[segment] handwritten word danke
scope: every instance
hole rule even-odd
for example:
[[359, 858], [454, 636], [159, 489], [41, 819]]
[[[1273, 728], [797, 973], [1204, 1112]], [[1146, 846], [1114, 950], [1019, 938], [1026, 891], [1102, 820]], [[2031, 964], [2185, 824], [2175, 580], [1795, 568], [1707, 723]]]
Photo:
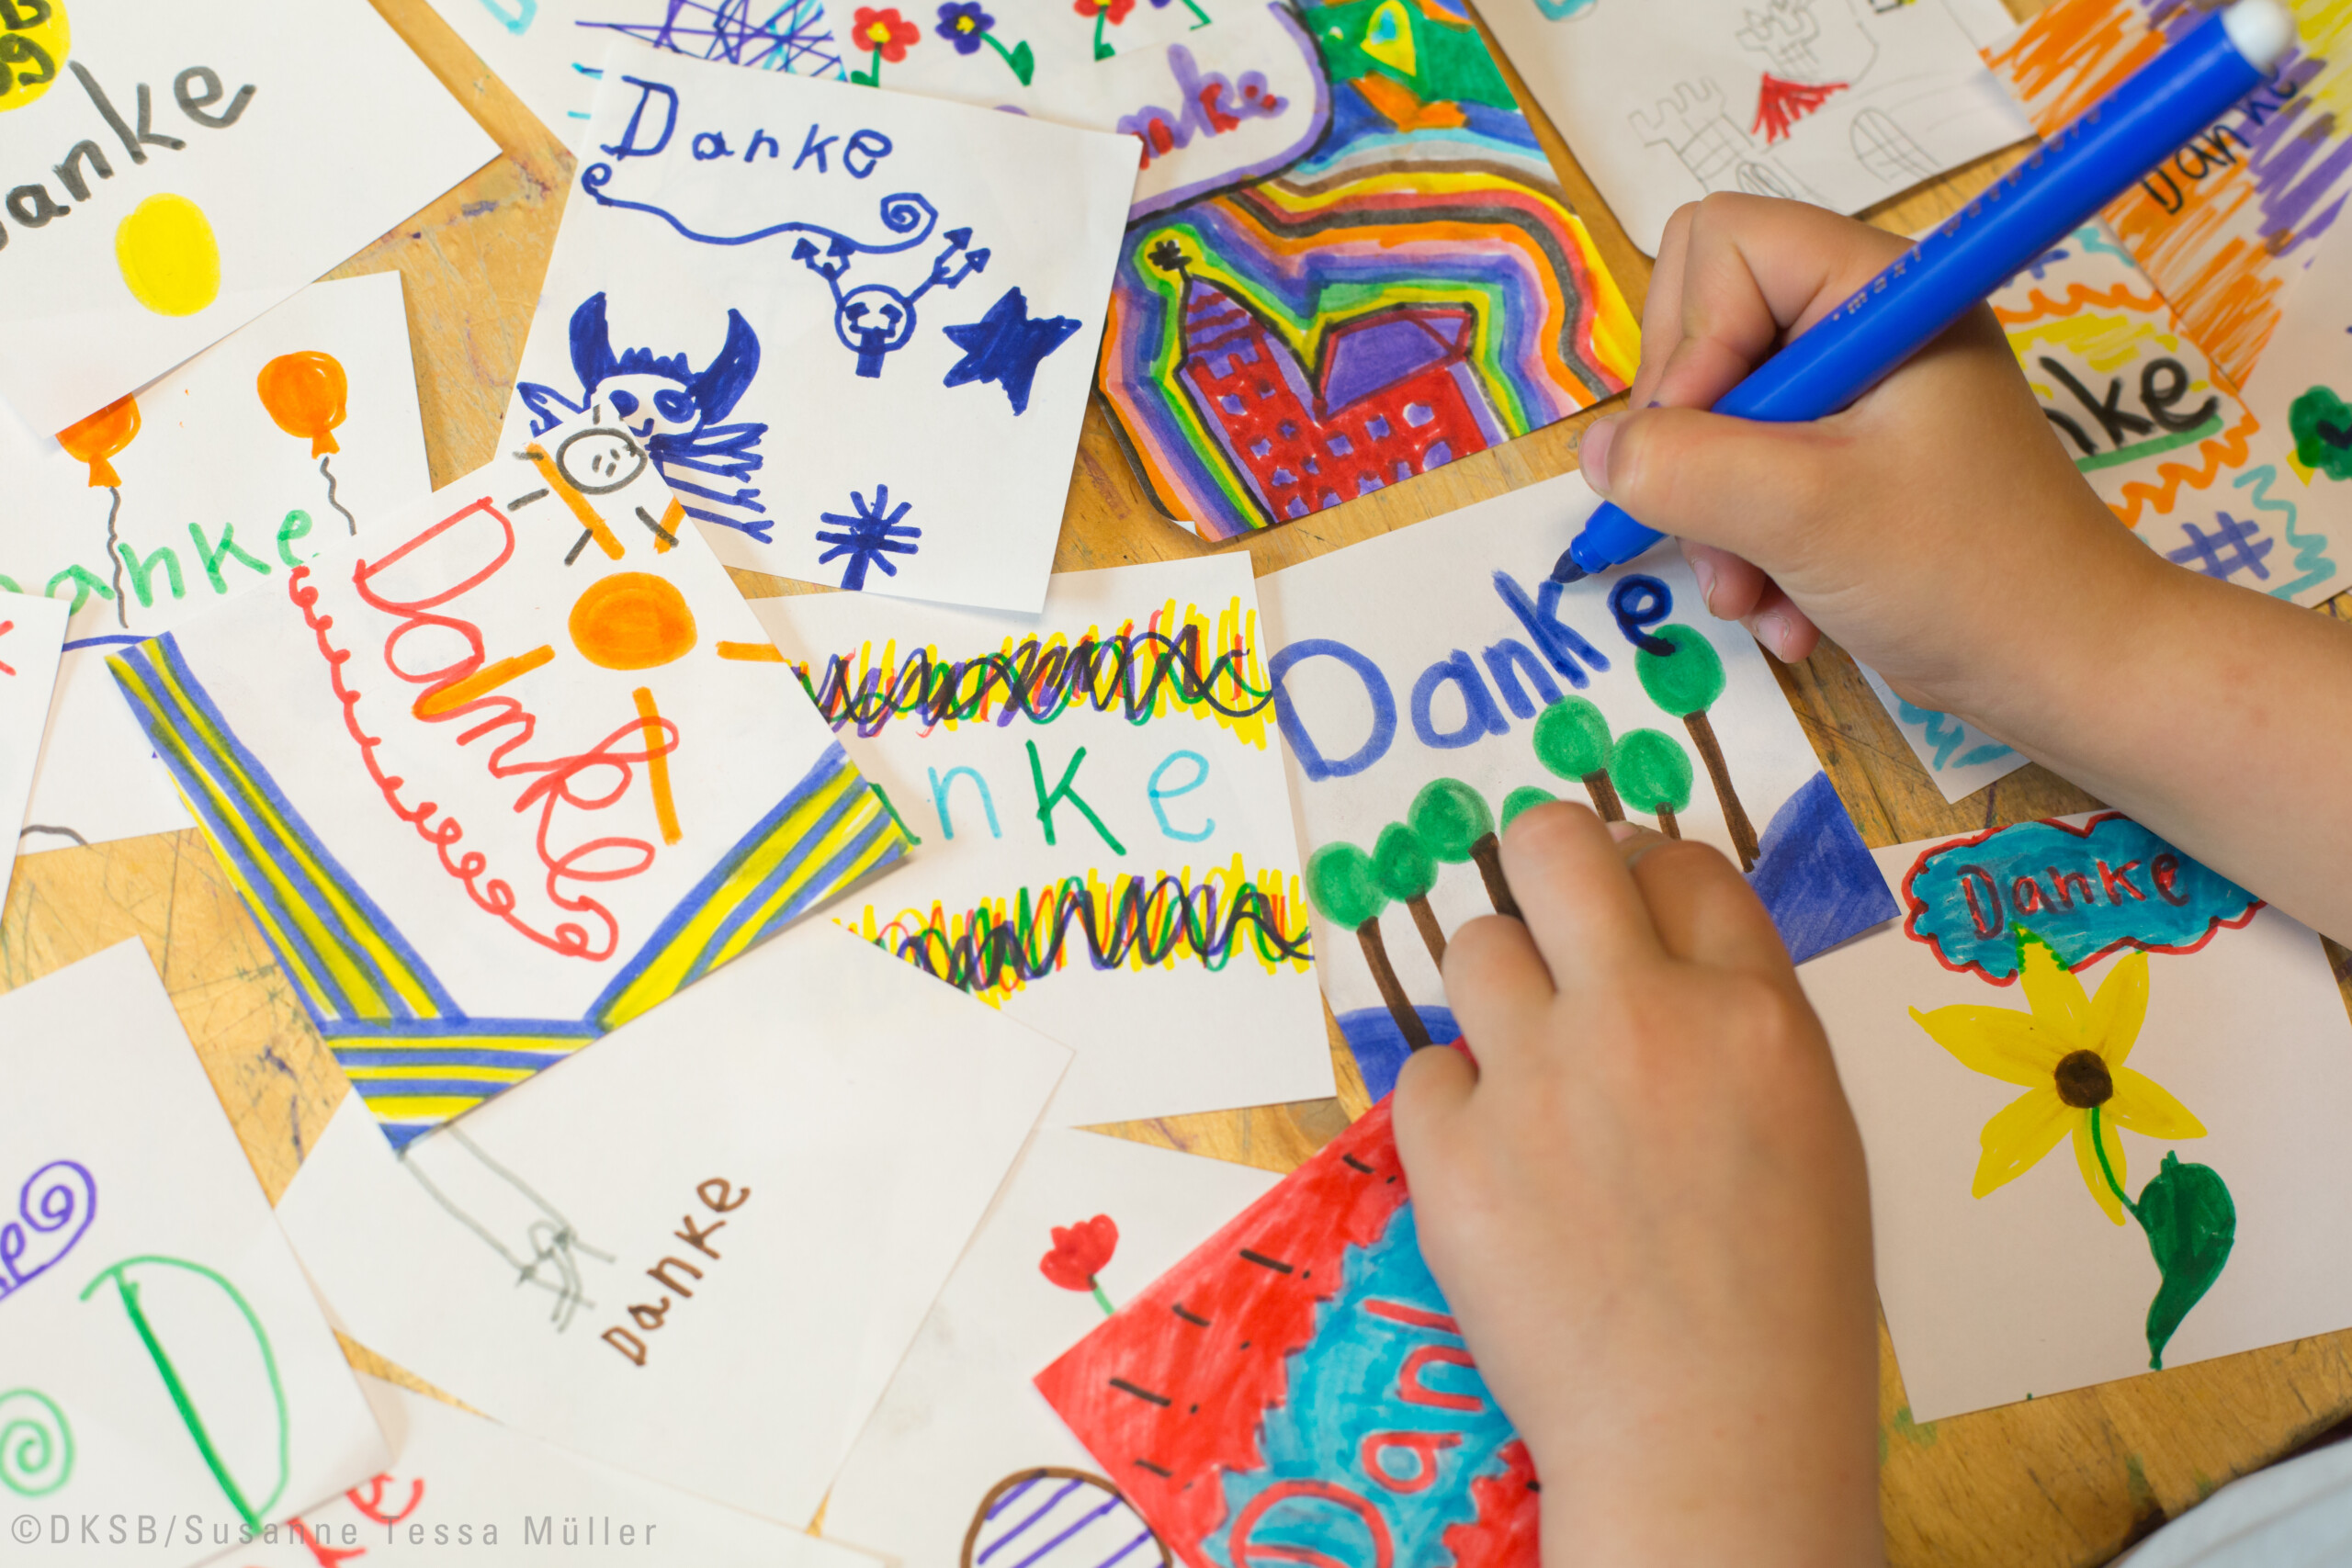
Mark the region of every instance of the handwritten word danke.
[[[187, 149], [187, 139], [156, 128], [153, 96], [147, 83], [135, 84], [133, 92], [119, 102], [106, 91], [88, 66], [77, 61], [68, 66], [102, 125], [92, 127], [99, 134], [71, 143], [49, 173], [69, 201], [52, 193], [44, 179], [16, 185], [4, 198], [7, 217], [25, 230], [38, 230], [72, 214], [77, 203], [90, 203], [104, 192], [102, 184], [118, 176], [106, 138], [110, 132], [131, 166], [147, 164], [152, 148], [176, 153]], [[248, 83], [231, 92], [214, 70], [198, 64], [177, 73], [171, 90], [183, 121], [203, 131], [224, 130], [239, 123], [258, 89]], [[0, 249], [9, 242], [8, 228], [0, 224]], [[49, 0], [28, 0], [46, 15]]]
[[[894, 148], [889, 137], [865, 128], [847, 133], [827, 133], [820, 123], [809, 125], [788, 170], [825, 175], [837, 166], [856, 180], [867, 179]], [[618, 142], [600, 147], [616, 162], [660, 155], [667, 150], [677, 129], [681, 100], [675, 89], [666, 85], [627, 76], [622, 81], [639, 89], [639, 97]], [[763, 152], [772, 162], [784, 158], [790, 133], [783, 141], [763, 128], [754, 128], [738, 153], [723, 129], [696, 131], [690, 140], [691, 153], [697, 163], [739, 158], [746, 164], [756, 163]], [[649, 110], [661, 114], [661, 128], [654, 131], [649, 121]]]
[[1149, 104], [1116, 121], [1115, 130], [1140, 137], [1145, 141], [1144, 166], [1148, 167], [1153, 160], [1189, 146], [1196, 136], [1214, 138], [1238, 130], [1246, 119], [1276, 118], [1289, 107], [1289, 101], [1271, 91], [1264, 72], [1243, 72], [1238, 85], [1220, 72], [1202, 72], [1190, 50], [1178, 43], [1168, 48], [1165, 60], [1175, 79], [1177, 111]]
[[[335, 644], [336, 615], [319, 612], [320, 590], [308, 584], [311, 567], [296, 567], [288, 579], [288, 592], [312, 631], [363, 763], [389, 807], [436, 850], [443, 870], [461, 883], [475, 904], [530, 940], [561, 955], [597, 963], [612, 957], [619, 942], [618, 921], [588, 889], [638, 876], [654, 864], [658, 851], [650, 840], [616, 832], [559, 847], [560, 808], [591, 814], [609, 810], [629, 796], [641, 765], [676, 751], [681, 738], [674, 721], [627, 713], [587, 749], [534, 760], [519, 754], [537, 741], [539, 718], [515, 695], [492, 692], [458, 701], [435, 700], [481, 671], [491, 660], [481, 628], [458, 613], [513, 559], [516, 545], [512, 523], [486, 499], [468, 505], [379, 558], [356, 562], [350, 581], [361, 602], [395, 622], [377, 653], [382, 673], [415, 691], [414, 697], [367, 677], [356, 685], [345, 674], [355, 653]], [[525, 912], [512, 879], [492, 874], [490, 855], [463, 845], [468, 827], [426, 795], [432, 786], [388, 771], [378, 753], [383, 741], [362, 715], [370, 699], [390, 697], [424, 726], [452, 726], [451, 743], [460, 749], [501, 734], [487, 751], [473, 751], [492, 779], [526, 781], [512, 800], [514, 813], [537, 811], [535, 846], [545, 898], [564, 914], [545, 930]], [[648, 733], [658, 726], [661, 741], [649, 750]]]
[[[696, 1292], [688, 1281], [702, 1281], [705, 1268], [684, 1258], [666, 1255], [645, 1273], [682, 1301], [693, 1299]], [[699, 1183], [695, 1190], [703, 1207], [714, 1214], [729, 1214], [743, 1206], [752, 1193], [749, 1187], [737, 1188], [726, 1178], [714, 1178]], [[686, 1212], [673, 1235], [699, 1257], [713, 1262], [722, 1258], [712, 1239], [729, 1222], [719, 1218], [700, 1225], [692, 1211]], [[649, 1335], [662, 1329], [676, 1303], [667, 1292], [657, 1303], [632, 1304], [627, 1310], [638, 1331]], [[640, 1333], [615, 1325], [600, 1337], [639, 1368], [647, 1364], [647, 1345]]]

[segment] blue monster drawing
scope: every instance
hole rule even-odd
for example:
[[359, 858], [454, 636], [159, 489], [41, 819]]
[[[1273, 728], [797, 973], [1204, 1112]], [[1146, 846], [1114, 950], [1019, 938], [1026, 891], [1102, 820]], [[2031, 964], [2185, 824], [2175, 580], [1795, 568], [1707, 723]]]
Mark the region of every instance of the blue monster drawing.
[[727, 338], [707, 367], [696, 372], [684, 352], [662, 356], [644, 347], [615, 353], [611, 345], [606, 295], [600, 290], [581, 304], [570, 321], [570, 355], [582, 389], [577, 402], [543, 383], [519, 383], [517, 391], [533, 413], [533, 434], [542, 434], [601, 400], [616, 413], [650, 455], [690, 517], [740, 531], [766, 545], [774, 525], [757, 489], [743, 483], [764, 463], [756, 447], [768, 426], [759, 423], [721, 423], [748, 390], [760, 365], [760, 344], [740, 311], [729, 310]]

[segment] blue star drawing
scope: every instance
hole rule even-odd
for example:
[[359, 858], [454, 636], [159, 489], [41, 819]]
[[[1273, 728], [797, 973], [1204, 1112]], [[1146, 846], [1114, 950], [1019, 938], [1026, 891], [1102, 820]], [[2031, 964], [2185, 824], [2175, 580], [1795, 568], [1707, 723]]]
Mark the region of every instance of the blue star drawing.
[[1030, 399], [1033, 381], [1039, 363], [1077, 332], [1082, 322], [1063, 316], [1032, 320], [1023, 290], [1012, 287], [975, 324], [944, 326], [942, 330], [965, 355], [947, 373], [944, 385], [952, 388], [975, 382], [1001, 384], [1016, 416], [1025, 411]]
[[878, 485], [872, 502], [853, 491], [854, 514], [820, 513], [820, 521], [840, 526], [841, 532], [818, 531], [816, 540], [832, 547], [818, 558], [820, 567], [843, 556], [849, 558], [840, 587], [853, 592], [865, 589], [868, 566], [879, 566], [887, 575], [896, 576], [896, 567], [886, 558], [889, 554], [914, 555], [920, 547], [910, 541], [921, 537], [921, 528], [899, 523], [911, 507], [905, 502], [891, 509], [887, 485]]

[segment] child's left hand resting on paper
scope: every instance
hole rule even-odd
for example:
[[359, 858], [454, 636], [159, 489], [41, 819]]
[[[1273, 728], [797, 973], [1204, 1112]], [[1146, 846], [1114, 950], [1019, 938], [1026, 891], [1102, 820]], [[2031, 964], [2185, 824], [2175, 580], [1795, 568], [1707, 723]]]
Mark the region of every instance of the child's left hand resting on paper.
[[1541, 1481], [1545, 1568], [1578, 1563], [1874, 1564], [1883, 1561], [1875, 1449], [1877, 1348], [1867, 1190], [1860, 1140], [1820, 1027], [1765, 909], [1723, 854], [1559, 803], [1524, 812], [1504, 837], [1500, 853], [1525, 919], [1480, 919], [1453, 937], [1444, 961], [1447, 991], [1475, 1055], [1425, 1049], [1405, 1066], [1395, 1098], [1396, 1134], [1416, 1201], [1421, 1247], [1492, 1391], [1528, 1444]]

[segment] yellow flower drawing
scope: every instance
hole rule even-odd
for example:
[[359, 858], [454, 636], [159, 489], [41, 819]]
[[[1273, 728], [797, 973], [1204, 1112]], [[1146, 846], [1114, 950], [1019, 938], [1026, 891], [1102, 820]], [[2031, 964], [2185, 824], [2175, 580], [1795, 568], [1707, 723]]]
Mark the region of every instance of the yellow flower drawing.
[[2041, 939], [2019, 933], [2020, 984], [2030, 1011], [1970, 1004], [1910, 1014], [1932, 1038], [1969, 1068], [2028, 1089], [1984, 1124], [1972, 1192], [1979, 1199], [2032, 1168], [2071, 1131], [2079, 1171], [2093, 1197], [2117, 1226], [2124, 1224], [2125, 1156], [2118, 1128], [2165, 1140], [2204, 1136], [2206, 1129], [2186, 1107], [2153, 1079], [2124, 1066], [2145, 1018], [2149, 986], [2146, 953], [2134, 951], [2113, 967], [2093, 997]]

